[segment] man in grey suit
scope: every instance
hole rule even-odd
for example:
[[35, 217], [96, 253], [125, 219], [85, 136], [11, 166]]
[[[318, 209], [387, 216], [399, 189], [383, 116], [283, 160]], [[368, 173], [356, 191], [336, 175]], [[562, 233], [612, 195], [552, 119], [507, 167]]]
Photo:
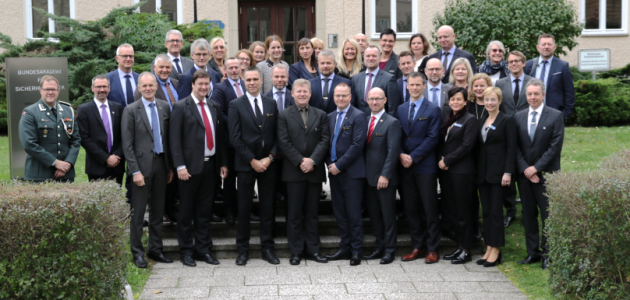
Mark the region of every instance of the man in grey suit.
[[400, 123], [396, 118], [385, 113], [385, 106], [387, 99], [382, 89], [375, 87], [368, 94], [368, 100], [371, 111], [368, 120], [367, 142], [365, 146], [365, 160], [367, 184], [365, 192], [367, 208], [376, 239], [375, 250], [371, 255], [364, 256], [363, 259], [374, 259], [381, 258], [380, 264], [388, 264], [393, 262], [397, 239], [396, 214], [396, 187], [398, 183], [397, 165], [399, 161], [401, 128]]
[[184, 42], [182, 33], [178, 30], [174, 29], [167, 32], [165, 40], [165, 45], [168, 51], [167, 54], [171, 59], [173, 71], [169, 76], [174, 79], [179, 80], [180, 76], [187, 73], [193, 67], [194, 63], [192, 59], [180, 56], [180, 52]]
[[387, 113], [394, 115], [398, 106], [400, 105], [399, 93], [395, 76], [379, 69], [379, 63], [381, 55], [381, 50], [377, 47], [373, 45], [368, 45], [364, 53], [365, 64], [368, 69], [352, 77], [352, 85], [354, 88], [354, 101], [353, 105], [360, 110], [366, 115], [370, 115], [371, 111], [366, 101], [368, 92], [371, 88], [378, 87], [382, 89], [388, 99]]
[[443, 83], [442, 80], [445, 71], [441, 61], [437, 58], [432, 58], [428, 60], [424, 71], [427, 78], [427, 83], [426, 87], [423, 91], [422, 95], [432, 103], [438, 106], [443, 113], [444, 111], [443, 107], [448, 106], [448, 90], [452, 88], [452, 84], [448, 83]]
[[129, 173], [133, 175], [132, 194], [132, 205], [133, 211], [130, 228], [131, 250], [134, 257], [134, 263], [140, 268], [147, 268], [147, 262], [143, 259], [144, 249], [142, 244], [143, 222], [147, 202], [150, 206], [149, 225], [149, 246], [148, 257], [159, 262], [169, 263], [173, 260], [162, 255], [162, 218], [164, 211], [164, 204], [166, 184], [172, 182], [173, 174], [170, 159], [168, 134], [170, 110], [168, 105], [165, 101], [155, 98], [157, 83], [155, 76], [148, 72], [144, 72], [138, 77], [139, 81], [138, 87], [143, 95], [140, 101], [136, 101], [127, 106], [123, 113], [121, 125], [123, 152], [127, 162]]
[[[538, 79], [531, 79], [526, 87], [527, 100], [529, 108], [516, 113], [514, 117], [517, 125], [517, 154], [518, 188], [522, 199], [523, 217], [526, 239], [526, 248], [529, 255], [518, 264], [530, 264], [542, 260], [542, 269], [548, 269], [548, 254], [549, 248], [544, 230], [545, 224], [548, 217], [548, 211], [549, 203], [546, 194], [545, 179], [546, 173], [552, 173], [560, 170], [560, 160], [564, 136], [564, 118], [563, 113], [544, 104], [545, 92], [544, 83]], [[543, 233], [539, 243], [538, 210], [542, 219]]]

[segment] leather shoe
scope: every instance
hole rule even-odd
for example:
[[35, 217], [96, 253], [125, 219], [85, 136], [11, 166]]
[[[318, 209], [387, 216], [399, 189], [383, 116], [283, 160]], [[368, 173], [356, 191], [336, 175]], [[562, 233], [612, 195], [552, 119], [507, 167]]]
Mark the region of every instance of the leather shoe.
[[395, 258], [395, 256], [393, 252], [385, 252], [382, 256], [382, 257], [379, 263], [382, 264], [389, 264], [393, 262]]
[[514, 220], [514, 218], [509, 216], [504, 219], [504, 226], [505, 228], [509, 227]]
[[351, 253], [350, 251], [344, 251], [340, 249], [337, 252], [331, 255], [326, 255], [326, 258], [331, 261], [342, 260], [346, 260], [350, 259], [352, 254]]
[[253, 194], [253, 199], [257, 199], [258, 197], [257, 193], [256, 192], [255, 190]]
[[230, 212], [226, 213], [226, 215], [225, 220], [227, 224], [235, 224], [235, 218], [233, 213], [231, 212]]
[[144, 256], [135, 256], [134, 259], [134, 264], [139, 268], [147, 268], [148, 264], [144, 258], [142, 257]]
[[359, 253], [352, 253], [352, 255], [350, 259], [350, 265], [352, 266], [356, 266], [361, 264], [361, 254]]
[[164, 256], [163, 253], [159, 252], [161, 253], [149, 253], [147, 254], [148, 258], [149, 258], [157, 262], [166, 263], [173, 263], [173, 260], [169, 258]]
[[300, 255], [294, 254], [292, 254], [290, 259], [289, 261], [291, 265], [299, 265], [301, 261], [301, 259]]
[[171, 225], [173, 222], [169, 219], [167, 215], [163, 215], [163, 221], [162, 225], [164, 226]]
[[485, 259], [478, 259], [476, 262], [477, 265], [483, 265], [488, 261]]
[[253, 214], [253, 211], [250, 215], [250, 222], [260, 222], [260, 217]]
[[424, 249], [413, 249], [413, 251], [409, 254], [402, 257], [401, 258], [402, 261], [412, 261], [417, 259], [424, 255], [425, 251]]
[[541, 268], [544, 270], [547, 270], [549, 265], [549, 259], [547, 255], [543, 255], [542, 258]]
[[494, 262], [485, 261], [483, 264], [484, 267], [491, 267], [495, 266], [499, 264], [501, 264], [502, 258], [502, 253], [499, 253], [498, 257], [497, 258]]
[[148, 227], [149, 226], [149, 222], [147, 220], [143, 220], [143, 227]]
[[365, 254], [362, 258], [362, 259], [367, 260], [379, 259], [383, 257], [383, 253], [384, 254], [382, 250], [375, 250], [374, 252], [369, 255], [365, 256]]
[[528, 255], [525, 259], [518, 262], [518, 264], [530, 264], [535, 263], [541, 261], [541, 256], [535, 255]]
[[235, 265], [243, 266], [247, 264], [248, 258], [248, 254], [246, 253], [242, 253], [244, 254], [239, 254], [235, 262], [237, 264]]
[[452, 260], [459, 256], [461, 254], [462, 250], [458, 248], [453, 252], [450, 254], [444, 255], [443, 259], [446, 260]]
[[218, 265], [220, 264], [218, 260], [215, 258], [209, 253], [208, 254], [200, 255], [193, 255], [193, 257], [195, 260], [202, 261], [206, 262], [207, 264]]
[[222, 222], [222, 218], [216, 215], [217, 214], [212, 214], [211, 221], [212, 222]]
[[178, 213], [176, 212], [172, 213], [167, 213], [168, 218], [174, 223], [176, 223], [178, 219]]
[[430, 264], [437, 263], [439, 260], [439, 253], [436, 251], [429, 251], [428, 255], [426, 256], [425, 261], [426, 264]]
[[184, 256], [181, 260], [184, 266], [195, 267], [196, 267], [196, 263], [194, 259], [190, 256]]
[[279, 260], [274, 253], [273, 249], [267, 249], [262, 251], [262, 259], [272, 264], [279, 264], [280, 262]]
[[322, 256], [318, 253], [313, 253], [315, 254], [307, 254], [305, 257], [305, 259], [320, 263], [327, 263], [328, 261], [328, 259], [326, 257]]
[[323, 200], [327, 198], [327, 196], [326, 192], [322, 190], [321, 194], [320, 195], [320, 199]]
[[464, 264], [464, 263], [472, 261], [472, 257], [470, 253], [467, 251], [462, 250], [459, 255], [451, 260], [451, 264]]

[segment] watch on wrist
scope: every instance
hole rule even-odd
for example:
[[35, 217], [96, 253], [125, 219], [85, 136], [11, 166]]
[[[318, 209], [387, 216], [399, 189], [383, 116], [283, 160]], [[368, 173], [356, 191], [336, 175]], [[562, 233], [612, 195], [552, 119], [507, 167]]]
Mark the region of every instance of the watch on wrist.
[[274, 162], [274, 157], [270, 155], [269, 157], [271, 162]]
[[314, 167], [316, 165], [315, 161], [311, 158], [312, 164]]

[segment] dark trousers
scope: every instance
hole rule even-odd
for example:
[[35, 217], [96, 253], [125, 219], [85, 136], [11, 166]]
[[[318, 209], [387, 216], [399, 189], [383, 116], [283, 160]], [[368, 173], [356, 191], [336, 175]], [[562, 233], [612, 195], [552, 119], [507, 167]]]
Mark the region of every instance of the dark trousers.
[[258, 183], [258, 191], [260, 210], [260, 238], [262, 251], [273, 248], [274, 244], [273, 236], [274, 202], [274, 196], [276, 177], [276, 168], [272, 165], [264, 172], [259, 173], [255, 171], [239, 171], [237, 180], [238, 184], [238, 218], [236, 242], [239, 255], [248, 253], [249, 249], [249, 242], [251, 234], [250, 223], [250, 218], [253, 201], [252, 197], [256, 180]]
[[[225, 214], [232, 213], [233, 215], [237, 215], [237, 196], [236, 183], [237, 173], [234, 169], [235, 161], [235, 152], [234, 148], [229, 148], [227, 153], [228, 163], [228, 175], [223, 181], [223, 200], [224, 212]], [[218, 178], [219, 182], [222, 179]]]
[[137, 186], [132, 179], [132, 213], [130, 229], [130, 243], [131, 251], [134, 256], [143, 256], [145, 251], [142, 244], [143, 222], [147, 204], [149, 205], [149, 234], [148, 253], [162, 253], [162, 219], [164, 212], [164, 208], [165, 192], [167, 180], [167, 168], [164, 161], [164, 157], [155, 157], [152, 162], [152, 172], [149, 174], [143, 174], [145, 185], [141, 187]]
[[343, 251], [351, 251], [354, 253], [361, 253], [363, 244], [363, 228], [361, 210], [363, 195], [363, 185], [365, 179], [361, 178], [351, 179], [340, 179], [337, 175], [329, 175], [330, 183], [333, 212], [337, 221], [339, 227], [341, 240], [339, 248]]
[[503, 206], [505, 207], [506, 211], [506, 217], [510, 217], [515, 218], [516, 210], [517, 210], [516, 203], [516, 197], [517, 193], [516, 189], [516, 183], [517, 182], [513, 181], [506, 192], [503, 201]]
[[426, 247], [430, 251], [438, 251], [440, 243], [441, 237], [439, 214], [437, 195], [437, 174], [414, 174], [412, 170], [408, 168], [403, 168], [401, 176], [405, 206], [413, 249], [420, 249]]
[[472, 202], [472, 207], [471, 211], [472, 215], [473, 233], [475, 236], [479, 231], [480, 233], [480, 199], [478, 191], [478, 186], [475, 184], [473, 191], [471, 195], [473, 201]]
[[503, 247], [505, 244], [505, 239], [503, 219], [503, 201], [506, 197], [504, 196], [509, 192], [509, 187], [505, 187], [498, 183], [490, 183], [484, 182], [478, 186], [480, 195], [483, 213], [484, 238], [486, 245], [493, 247]]
[[396, 249], [397, 237], [396, 208], [396, 190], [397, 186], [393, 186], [389, 185], [387, 188], [378, 190], [376, 186], [372, 186], [365, 182], [365, 190], [366, 206], [375, 238], [376, 238], [375, 249], [393, 253]]
[[[523, 217], [523, 221], [525, 229], [527, 251], [529, 255], [541, 255], [539, 245], [544, 253], [548, 253], [549, 249], [547, 242], [547, 238], [544, 232], [545, 225], [548, 218], [548, 212], [549, 204], [546, 192], [545, 181], [541, 174], [537, 174], [540, 180], [539, 183], [533, 183], [526, 178], [522, 173], [518, 178], [518, 188], [520, 193]], [[543, 232], [539, 242], [540, 230], [539, 232], [538, 215], [539, 210], [542, 220]]]
[[475, 188], [475, 175], [470, 175], [454, 174], [448, 171], [442, 171], [443, 182], [442, 193], [445, 206], [450, 212], [451, 224], [454, 226], [455, 240], [462, 248], [471, 249], [474, 244], [473, 222], [472, 217], [473, 202], [472, 195]]
[[166, 185], [165, 205], [165, 209], [164, 211], [167, 216], [177, 216], [178, 212], [177, 203], [179, 196], [179, 180], [176, 173], [176, 170], [174, 170], [175, 173], [172, 181]]
[[[216, 159], [212, 156], [208, 161], [204, 162], [203, 170], [200, 174], [193, 175], [186, 181], [179, 180], [180, 199], [179, 214], [179, 218], [177, 224], [177, 235], [181, 257], [188, 256], [195, 254], [203, 255], [208, 254], [213, 244], [210, 234], [210, 224], [212, 212], [213, 200], [214, 192], [217, 187], [216, 182], [219, 177], [216, 171]], [[194, 231], [194, 246], [192, 232]]]
[[114, 171], [114, 168], [107, 168], [104, 174], [100, 175], [92, 175], [88, 174], [88, 180], [90, 181], [105, 180], [115, 180], [118, 184], [122, 186], [122, 184], [124, 173], [120, 174], [116, 174]]
[[313, 183], [306, 180], [301, 181], [296, 181], [286, 182], [288, 197], [286, 198], [287, 206], [287, 237], [291, 254], [295, 255], [299, 255], [303, 254], [305, 246], [307, 254], [312, 254], [319, 253], [320, 245], [320, 240], [318, 232], [318, 209], [319, 197], [322, 190], [322, 186], [321, 182]]

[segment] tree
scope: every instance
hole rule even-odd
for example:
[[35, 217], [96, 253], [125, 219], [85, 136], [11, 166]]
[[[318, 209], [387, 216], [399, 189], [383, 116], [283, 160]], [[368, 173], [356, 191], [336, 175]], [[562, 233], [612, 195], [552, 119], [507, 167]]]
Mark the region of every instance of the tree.
[[[450, 25], [456, 33], [456, 45], [472, 54], [475, 58], [478, 65], [486, 59], [486, 49], [489, 42], [493, 40], [500, 40], [505, 46], [507, 51], [520, 50], [530, 59], [539, 55], [536, 49], [539, 35], [545, 33], [554, 35], [557, 46], [555, 55], [566, 55], [565, 47], [571, 50], [578, 45], [575, 39], [582, 33], [583, 25], [578, 19], [577, 10], [573, 5], [562, 0], [449, 0], [446, 4], [446, 8], [435, 16], [433, 20], [434, 31], [432, 33], [433, 40], [437, 41], [436, 31], [441, 25]], [[433, 41], [434, 48], [439, 49], [439, 45]]]

